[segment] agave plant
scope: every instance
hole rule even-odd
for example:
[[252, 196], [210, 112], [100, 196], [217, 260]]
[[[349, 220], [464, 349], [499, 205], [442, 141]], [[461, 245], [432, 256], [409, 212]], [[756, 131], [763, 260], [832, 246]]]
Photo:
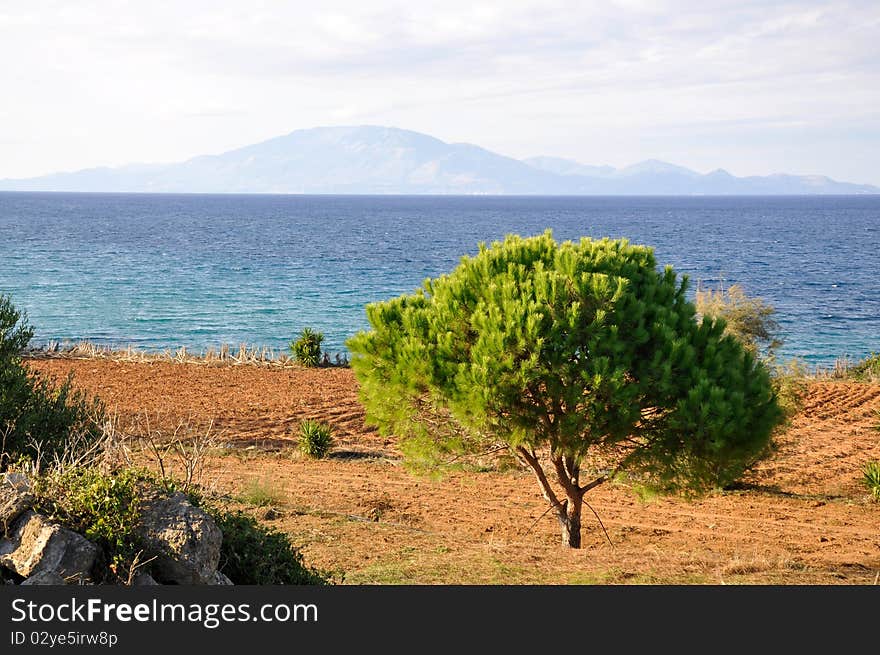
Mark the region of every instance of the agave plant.
[[290, 347], [292, 352], [298, 363], [305, 366], [310, 367], [318, 366], [321, 360], [321, 345], [324, 339], [323, 333], [314, 331], [313, 329], [306, 327], [301, 332], [299, 338], [292, 342]]
[[872, 498], [876, 501], [880, 501], [880, 461], [872, 461], [867, 463], [866, 464], [863, 473], [863, 482], [868, 488]]

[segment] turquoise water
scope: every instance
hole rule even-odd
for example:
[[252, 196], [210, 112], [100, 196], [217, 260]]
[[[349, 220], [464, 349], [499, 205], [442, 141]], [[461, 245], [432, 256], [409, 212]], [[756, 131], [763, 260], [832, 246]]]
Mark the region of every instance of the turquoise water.
[[414, 290], [425, 279], [451, 270], [463, 254], [475, 253], [479, 241], [492, 241], [512, 232], [530, 236], [551, 227], [557, 239], [610, 236], [654, 246], [658, 261], [707, 285], [738, 283], [776, 306], [785, 341], [781, 356], [802, 358], [812, 364], [830, 364], [839, 356], [858, 358], [880, 349], [880, 197], [416, 197], [191, 195], [0, 193], [0, 292], [11, 294], [17, 306], [26, 310], [36, 330], [35, 344], [84, 340], [120, 347], [131, 345], [153, 351], [184, 346], [197, 351], [227, 343], [286, 348], [292, 338], [306, 325], [324, 332], [329, 352], [344, 351], [344, 340], [366, 326], [364, 304]]

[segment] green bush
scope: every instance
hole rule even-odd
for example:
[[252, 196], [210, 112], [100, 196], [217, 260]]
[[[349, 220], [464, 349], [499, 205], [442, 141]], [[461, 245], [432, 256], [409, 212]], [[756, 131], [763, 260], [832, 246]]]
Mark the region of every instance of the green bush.
[[880, 461], [871, 461], [866, 464], [863, 473], [863, 481], [870, 493], [872, 498], [876, 501], [880, 501]]
[[99, 401], [74, 388], [71, 376], [58, 385], [30, 370], [24, 364], [20, 356], [34, 334], [25, 316], [16, 310], [7, 296], [0, 295], [0, 449], [0, 470], [19, 457], [51, 459], [64, 454], [71, 456], [72, 447], [86, 449], [101, 437], [103, 407]]
[[33, 330], [28, 324], [26, 316], [16, 309], [8, 296], [0, 294], [0, 363], [16, 362], [20, 360], [21, 353], [28, 345], [33, 335]]
[[[136, 535], [143, 499], [172, 494], [176, 489], [175, 483], [163, 484], [149, 471], [131, 468], [107, 474], [94, 467], [71, 467], [33, 476], [33, 487], [36, 498], [35, 508], [68, 528], [81, 534], [99, 546], [99, 556], [93, 574], [98, 582], [128, 582], [134, 567], [148, 561], [151, 555]], [[212, 516], [223, 534], [219, 569], [237, 584], [326, 584], [327, 580], [322, 574], [305, 566], [301, 555], [285, 533], [260, 525], [255, 519], [241, 512], [224, 511], [212, 505], [196, 490], [191, 489], [186, 492], [192, 502]], [[150, 572], [148, 563], [140, 570]]]
[[723, 319], [725, 323], [725, 334], [729, 334], [738, 340], [751, 352], [757, 355], [761, 349], [771, 359], [775, 351], [783, 343], [778, 334], [780, 327], [773, 316], [777, 310], [762, 299], [748, 296], [739, 285], [734, 284], [728, 288], [722, 288], [715, 290], [697, 290], [695, 297], [695, 304], [698, 315], [715, 319]]
[[851, 377], [863, 381], [875, 381], [880, 380], [880, 353], [871, 353], [870, 355], [852, 365], [849, 372]]
[[809, 386], [809, 373], [805, 364], [793, 359], [785, 364], [773, 366], [771, 379], [779, 407], [782, 411], [787, 423], [800, 409]]
[[156, 489], [156, 483], [148, 472], [135, 469], [125, 469], [111, 475], [92, 467], [73, 467], [52, 471], [35, 479], [34, 488], [39, 510], [57, 520], [64, 526], [81, 534], [99, 546], [99, 557], [96, 571], [98, 579], [108, 582], [127, 581], [143, 547], [135, 535], [135, 528], [139, 519], [140, 500], [152, 489]]
[[254, 518], [239, 511], [231, 512], [203, 504], [202, 509], [210, 513], [223, 533], [219, 569], [236, 584], [255, 585], [322, 585], [328, 583], [327, 577], [305, 565], [301, 554], [291, 542], [287, 534], [259, 524]]
[[300, 451], [307, 456], [316, 459], [320, 459], [326, 456], [333, 444], [333, 440], [332, 431], [329, 425], [311, 419], [300, 422], [300, 433], [298, 445]]
[[297, 362], [305, 366], [310, 367], [318, 366], [321, 361], [321, 345], [324, 339], [323, 333], [315, 331], [307, 327], [302, 330], [298, 339], [291, 343], [291, 350]]

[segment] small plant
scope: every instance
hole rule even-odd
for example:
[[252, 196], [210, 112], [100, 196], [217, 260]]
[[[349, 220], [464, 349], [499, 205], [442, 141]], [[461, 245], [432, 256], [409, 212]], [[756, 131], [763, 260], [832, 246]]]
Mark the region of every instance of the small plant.
[[318, 366], [321, 362], [321, 345], [324, 339], [323, 333], [315, 331], [307, 327], [302, 330], [298, 339], [291, 343], [291, 350], [297, 362], [304, 366], [311, 367]]
[[863, 473], [863, 482], [868, 488], [871, 496], [874, 501], [880, 501], [880, 461], [872, 461], [867, 463], [866, 464]]
[[328, 581], [322, 574], [306, 566], [299, 551], [291, 542], [287, 534], [259, 524], [254, 518], [240, 511], [232, 512], [219, 509], [215, 507], [203, 505], [202, 508], [212, 516], [223, 534], [220, 557], [219, 569], [237, 585], [275, 585], [279, 584], [310, 585], [325, 585]]
[[869, 356], [861, 360], [854, 365], [851, 370], [852, 376], [859, 380], [866, 381], [873, 381], [880, 380], [880, 353], [872, 353]]
[[255, 478], [250, 481], [240, 496], [241, 501], [257, 507], [263, 507], [276, 506], [281, 504], [283, 500], [283, 493], [276, 488], [271, 482], [264, 480], [259, 480]]
[[313, 420], [303, 420], [300, 425], [299, 450], [305, 455], [311, 458], [320, 459], [326, 456], [333, 444], [333, 440], [332, 431], [329, 425]]

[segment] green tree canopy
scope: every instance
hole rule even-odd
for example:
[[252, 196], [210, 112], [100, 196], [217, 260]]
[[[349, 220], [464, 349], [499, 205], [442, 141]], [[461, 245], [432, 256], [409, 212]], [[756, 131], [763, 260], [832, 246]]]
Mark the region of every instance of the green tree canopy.
[[[366, 306], [371, 329], [348, 340], [368, 419], [385, 433], [400, 435], [405, 453], [442, 452], [503, 442], [534, 472], [544, 496], [556, 512], [566, 545], [580, 547], [580, 511], [585, 493], [618, 472], [628, 471], [663, 489], [698, 491], [730, 483], [764, 452], [780, 415], [766, 369], [735, 339], [724, 334], [724, 320], [696, 320], [694, 305], [686, 300], [686, 278], [679, 282], [670, 266], [659, 272], [651, 248], [610, 239], [557, 243], [550, 232], [530, 239], [512, 235], [464, 259], [452, 273], [427, 281], [416, 293]], [[589, 482], [581, 483], [582, 470], [591, 472]]]

